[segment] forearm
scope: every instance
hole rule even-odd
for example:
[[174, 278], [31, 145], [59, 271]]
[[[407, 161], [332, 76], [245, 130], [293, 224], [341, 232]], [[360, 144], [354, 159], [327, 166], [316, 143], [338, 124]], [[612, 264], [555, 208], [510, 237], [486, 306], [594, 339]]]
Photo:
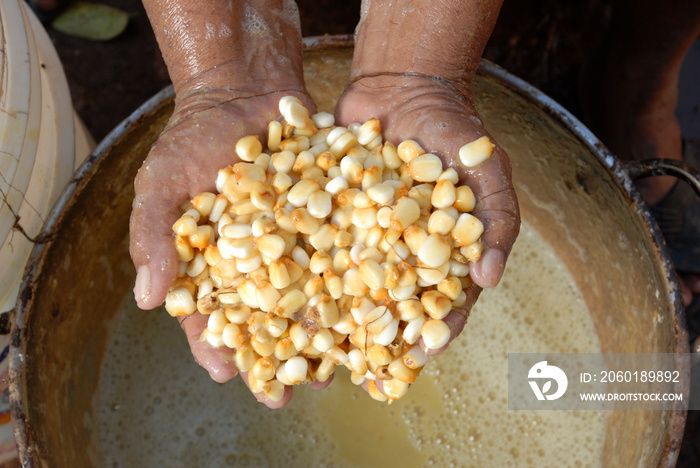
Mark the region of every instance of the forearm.
[[291, 86], [303, 88], [303, 77], [301, 55], [301, 36], [297, 6], [293, 0], [197, 0], [142, 0], [176, 91], [177, 95], [204, 88], [236, 88], [245, 89], [258, 84], [271, 91]]
[[503, 0], [468, 0], [464, 1], [448, 0], [411, 0], [392, 2], [363, 0], [361, 19], [357, 29], [356, 45], [351, 79], [382, 74], [414, 74], [440, 77], [459, 85], [470, 82], [497, 19]]

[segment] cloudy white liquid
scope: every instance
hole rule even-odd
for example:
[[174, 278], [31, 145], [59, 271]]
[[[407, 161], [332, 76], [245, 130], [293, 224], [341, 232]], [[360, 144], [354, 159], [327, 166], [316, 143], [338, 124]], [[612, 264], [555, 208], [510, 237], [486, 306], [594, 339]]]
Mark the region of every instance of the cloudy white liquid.
[[432, 359], [404, 398], [390, 405], [377, 402], [349, 382], [349, 373], [338, 369], [335, 380], [326, 390], [314, 391], [303, 386], [297, 387], [291, 404], [279, 410], [269, 410], [252, 397], [239, 378], [225, 384], [214, 383], [193, 360], [177, 321], [162, 310], [143, 312], [129, 298], [112, 325], [94, 405], [97, 431], [94, 438], [104, 459], [95, 461], [98, 467], [224, 467], [228, 466], [273, 467], [352, 467], [385, 466], [416, 467], [599, 466], [605, 435], [605, 412], [586, 411], [515, 411], [507, 409], [507, 356], [509, 352], [600, 352], [600, 346], [587, 309], [569, 272], [528, 224], [524, 224], [512, 253], [504, 279], [497, 289], [484, 292], [473, 310], [465, 330], [443, 355]]

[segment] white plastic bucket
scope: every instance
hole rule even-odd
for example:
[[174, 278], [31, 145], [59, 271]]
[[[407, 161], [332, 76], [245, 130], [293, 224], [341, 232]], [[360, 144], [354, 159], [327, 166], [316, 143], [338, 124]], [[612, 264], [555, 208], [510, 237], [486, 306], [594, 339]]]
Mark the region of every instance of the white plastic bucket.
[[[40, 233], [51, 208], [76, 169], [94, 147], [94, 141], [80, 121], [74, 111], [66, 78], [58, 56], [48, 35], [39, 21], [23, 0], [2, 0], [0, 6], [0, 266], [0, 313], [14, 309], [25, 266], [35, 242], [30, 241]], [[0, 395], [0, 463], [16, 457], [9, 415], [9, 403]], [[8, 338], [4, 335], [0, 340], [0, 382], [6, 382]], [[0, 383], [0, 393], [5, 393], [4, 384]]]

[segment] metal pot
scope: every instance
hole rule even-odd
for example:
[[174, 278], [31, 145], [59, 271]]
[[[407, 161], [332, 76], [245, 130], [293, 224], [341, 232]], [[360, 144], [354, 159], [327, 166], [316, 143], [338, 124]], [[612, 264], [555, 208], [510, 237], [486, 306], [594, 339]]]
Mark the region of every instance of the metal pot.
[[[126, 297], [130, 295], [135, 275], [128, 253], [128, 228], [135, 174], [173, 110], [173, 90], [168, 88], [148, 101], [104, 140], [77, 173], [48, 220], [42, 242], [37, 245], [26, 273], [12, 331], [11, 386], [12, 412], [23, 466], [81, 467], [100, 466], [92, 443], [92, 402], [100, 372], [109, 323]], [[488, 129], [511, 156], [523, 219], [534, 225], [574, 275], [589, 308], [604, 352], [686, 353], [689, 348], [676, 276], [660, 233], [628, 175], [627, 170], [603, 145], [565, 110], [532, 87], [490, 63], [483, 63], [474, 82], [478, 108]], [[609, 417], [602, 463], [607, 466], [675, 465], [686, 415], [679, 411], [615, 411]], [[321, 110], [332, 111], [347, 79], [352, 49], [351, 37], [306, 39], [305, 69], [307, 84]]]

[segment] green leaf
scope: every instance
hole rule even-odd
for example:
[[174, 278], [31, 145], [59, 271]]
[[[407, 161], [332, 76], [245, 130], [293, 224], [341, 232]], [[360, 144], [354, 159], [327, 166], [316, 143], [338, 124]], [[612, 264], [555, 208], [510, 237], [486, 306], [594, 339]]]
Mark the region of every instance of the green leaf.
[[76, 1], [53, 20], [52, 26], [63, 33], [94, 41], [105, 41], [113, 39], [124, 31], [128, 23], [128, 14], [118, 9], [104, 5], [88, 2]]

